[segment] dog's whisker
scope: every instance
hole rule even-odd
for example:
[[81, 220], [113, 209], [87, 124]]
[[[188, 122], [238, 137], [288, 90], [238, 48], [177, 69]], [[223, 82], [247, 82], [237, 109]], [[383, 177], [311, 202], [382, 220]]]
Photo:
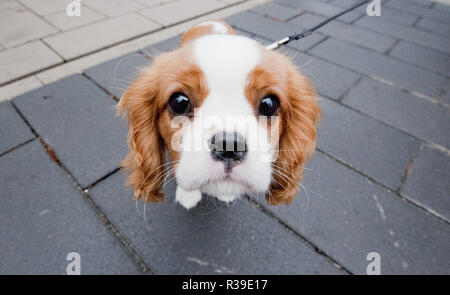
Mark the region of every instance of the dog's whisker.
[[[161, 165], [160, 165], [151, 171], [147, 173], [147, 175], [141, 183], [137, 192], [135, 195], [138, 197], [139, 197], [142, 187], [146, 180], [151, 176], [153, 172], [158, 170], [158, 169], [166, 167], [168, 165], [170, 165], [178, 162], [180, 161], [169, 161], [171, 162], [167, 162]], [[162, 172], [164, 172], [164, 168], [163, 170]], [[158, 175], [161, 173], [160, 171], [160, 173]]]
[[[148, 195], [150, 191], [147, 191], [146, 198], [144, 204], [144, 222], [148, 229], [148, 225], [146, 213], [146, 207], [148, 202], [147, 201]], [[177, 178], [174, 177], [169, 180], [170, 181], [165, 182], [167, 186], [169, 183]], [[164, 177], [164, 180], [166, 180], [166, 177]]]
[[294, 174], [288, 170], [280, 166], [273, 163], [272, 164], [273, 166], [279, 169], [280, 169], [286, 173], [288, 173], [288, 175], [294, 178], [296, 178]]
[[311, 192], [317, 196], [322, 198], [323, 196], [309, 188], [305, 185], [304, 184], [305, 189], [309, 190]]
[[[295, 164], [281, 161], [277, 160], [271, 163], [280, 164], [284, 164], [292, 166], [298, 165], [299, 164]], [[319, 175], [317, 171], [313, 169], [307, 167], [303, 167], [303, 170], [305, 170], [313, 172], [317, 174], [318, 175]]]
[[[142, 186], [148, 178], [149, 176], [150, 178], [151, 174], [150, 172], [144, 179], [139, 187], [137, 194], [136, 193], [137, 198], [135, 198], [137, 215], [140, 217], [142, 217], [139, 212], [138, 207], [139, 196], [142, 188]], [[152, 171], [152, 172], [163, 167], [170, 165], [179, 161], [170, 161], [159, 166], [153, 170]], [[145, 214], [145, 207], [147, 202], [148, 196], [150, 190], [147, 190], [146, 197], [144, 201], [144, 216]], [[162, 172], [163, 174], [165, 170], [164, 170], [158, 174], [159, 176]], [[145, 220], [145, 215], [144, 218]]]
[[166, 168], [164, 171], [160, 172], [158, 176], [155, 176], [155, 180], [154, 185], [155, 187], [159, 187], [161, 184], [165, 184], [165, 179], [170, 175], [175, 172], [175, 167], [169, 167], [171, 168]]
[[274, 170], [273, 173], [279, 176], [283, 176], [284, 180], [289, 183], [291, 184], [295, 184], [297, 185], [300, 183], [296, 181], [298, 180], [292, 179], [287, 175], [280, 171]]
[[300, 185], [303, 189], [306, 195], [307, 199], [307, 201], [305, 207], [303, 209], [304, 212], [306, 212], [310, 205], [311, 201], [311, 199], [307, 191], [306, 187], [302, 184], [300, 182]]

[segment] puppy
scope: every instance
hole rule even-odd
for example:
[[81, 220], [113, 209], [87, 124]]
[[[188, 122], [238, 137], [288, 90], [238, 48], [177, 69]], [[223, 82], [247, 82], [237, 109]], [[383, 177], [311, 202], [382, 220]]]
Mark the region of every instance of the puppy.
[[[311, 84], [286, 57], [279, 53], [268, 50], [252, 39], [237, 35], [229, 25], [221, 21], [207, 21], [194, 26], [183, 35], [180, 48], [157, 56], [151, 65], [142, 70], [139, 77], [125, 92], [118, 105], [118, 112], [125, 115], [129, 123], [128, 145], [129, 153], [122, 164], [130, 173], [127, 181], [134, 189], [136, 198], [150, 202], [163, 201], [162, 186], [167, 175], [176, 178], [177, 187], [175, 199], [187, 209], [194, 207], [202, 198], [202, 193], [216, 197], [225, 202], [230, 202], [245, 194], [264, 193], [267, 201], [270, 205], [288, 204], [296, 197], [304, 166], [315, 149], [316, 129], [320, 114], [315, 92]], [[172, 161], [165, 164], [166, 150]]]

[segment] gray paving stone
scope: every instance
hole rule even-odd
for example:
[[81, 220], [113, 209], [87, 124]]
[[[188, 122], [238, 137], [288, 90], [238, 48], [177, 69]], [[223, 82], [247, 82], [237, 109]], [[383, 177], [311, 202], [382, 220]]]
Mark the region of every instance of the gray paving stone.
[[329, 1], [326, 1], [329, 3], [336, 6], [344, 8], [347, 8], [359, 2], [358, 0], [333, 0]]
[[[245, 11], [229, 17], [224, 20], [233, 26], [248, 32], [253, 33], [259, 36], [272, 41], [278, 40], [294, 33], [302, 32], [305, 29], [294, 24], [275, 21], [264, 17], [255, 13]], [[290, 43], [289, 47], [301, 50], [307, 50], [325, 38], [315, 32], [308, 37], [298, 41]]]
[[450, 76], [450, 55], [446, 55], [434, 50], [430, 49], [403, 41], [401, 41], [388, 54], [409, 63], [415, 64], [421, 67], [431, 71], [439, 72], [445, 75]]
[[300, 71], [311, 80], [317, 92], [329, 98], [336, 100], [340, 99], [344, 93], [356, 83], [360, 77], [360, 75], [343, 68], [330, 63], [324, 60], [301, 53], [297, 51], [292, 53], [292, 50], [286, 51], [282, 51], [286, 56], [291, 57], [293, 61]]
[[2, 242], [0, 246], [0, 274], [65, 274], [69, 263], [66, 259], [67, 254], [71, 252], [79, 252], [81, 260], [81, 274], [139, 274], [139, 270], [117, 240], [107, 229], [94, 211], [76, 190], [58, 166], [50, 160], [44, 149], [38, 140], [34, 141], [0, 158], [0, 181], [1, 185], [0, 196], [2, 203], [0, 207], [1, 225], [0, 238]]
[[253, 11], [264, 16], [269, 17], [275, 20], [285, 21], [293, 17], [302, 13], [303, 12], [301, 9], [297, 9], [276, 4], [276, 3], [269, 2], [262, 5], [260, 5], [252, 9], [252, 11]]
[[448, 37], [450, 34], [450, 25], [447, 23], [445, 23], [425, 18], [422, 18], [416, 25], [416, 26], [430, 31], [436, 34], [443, 35], [441, 36]]
[[434, 150], [425, 146], [420, 152], [418, 156], [413, 163], [411, 170], [403, 187], [402, 186], [401, 194], [413, 199], [428, 208], [439, 214], [450, 221], [450, 156], [442, 152]]
[[398, 0], [391, 0], [386, 3], [386, 6], [397, 9], [402, 11], [419, 15], [426, 18], [436, 19], [442, 22], [450, 23], [450, 12], [446, 10], [432, 9], [420, 6], [415, 3], [409, 3], [404, 1]]
[[134, 53], [119, 57], [101, 64], [97, 66], [90, 68], [85, 71], [86, 75], [92, 79], [101, 86], [116, 97], [120, 99], [123, 93], [139, 74], [140, 69], [150, 64], [151, 61], [139, 53]]
[[[395, 44], [396, 40], [389, 36], [384, 35], [343, 23], [335, 21], [333, 21], [319, 29], [318, 31], [325, 35], [331, 36], [337, 39], [345, 41], [383, 53], [390, 49]], [[298, 24], [303, 27], [311, 27], [325, 20], [325, 18], [308, 13], [305, 13], [300, 16], [293, 19], [290, 22]]]
[[441, 100], [445, 103], [449, 105], [450, 105], [450, 81], [445, 90], [445, 91], [441, 97]]
[[310, 66], [304, 66], [312, 76], [312, 78], [319, 93], [324, 95], [329, 98], [337, 100], [341, 98], [358, 80], [361, 76], [341, 67], [335, 65], [323, 60], [317, 59], [310, 64]]
[[14, 147], [27, 141], [35, 137], [29, 128], [9, 102], [0, 103], [0, 155]]
[[434, 1], [428, 0], [399, 0], [401, 1], [406, 5], [412, 4], [424, 7], [430, 7], [432, 6]]
[[139, 51], [142, 52], [148, 57], [151, 58], [163, 52], [166, 52], [174, 50], [178, 48], [179, 48], [181, 40], [181, 34], [161, 42], [149, 46]]
[[338, 268], [316, 253], [299, 238], [244, 199], [228, 206], [217, 203], [212, 200], [203, 202], [190, 211], [174, 203], [174, 185], [169, 184], [164, 191], [166, 200], [162, 203], [146, 205], [147, 224], [138, 214], [143, 215], [143, 204], [139, 202], [137, 210], [132, 197], [132, 192], [124, 188], [124, 176], [119, 172], [94, 187], [90, 192], [92, 196], [112, 221], [133, 244], [152, 270], [158, 274], [285, 274], [340, 273]]
[[79, 182], [84, 187], [92, 183], [117, 168], [127, 152], [126, 138], [127, 128], [120, 118], [116, 117], [114, 107], [115, 103], [101, 90], [92, 82], [80, 75], [74, 75], [18, 97], [13, 100], [19, 109], [36, 131], [54, 150], [57, 156]]
[[249, 38], [253, 38], [254, 36], [253, 34], [243, 31], [237, 28], [233, 28], [238, 35], [245, 36]]
[[[310, 12], [324, 16], [328, 17], [333, 16], [345, 9], [343, 9], [340, 7], [318, 1], [310, 0], [276, 0], [275, 2], [295, 8], [299, 8], [305, 11]], [[359, 8], [342, 16], [337, 19], [348, 22], [352, 22], [360, 17], [364, 12], [365, 14], [365, 9]]]
[[377, 16], [377, 19], [385, 21], [390, 22], [396, 23], [404, 25], [409, 25], [407, 26], [414, 24], [420, 17], [417, 15], [394, 9], [390, 9], [389, 7], [383, 6], [382, 8], [382, 12], [380, 16]]
[[375, 120], [360, 114], [331, 101], [323, 98], [319, 103], [321, 107], [323, 114], [319, 129], [319, 133], [317, 145], [320, 149], [374, 179], [395, 190], [399, 187], [406, 168], [408, 163], [413, 157], [419, 146], [418, 141], [393, 128], [391, 128]]
[[434, 49], [442, 52], [450, 55], [450, 38], [444, 38], [444, 37], [420, 30], [416, 28], [393, 23], [380, 21], [375, 18], [366, 16], [355, 22], [355, 24], [378, 32], [384, 34], [389, 35], [418, 44], [422, 46]]
[[[323, 21], [327, 18], [325, 17], [313, 14], [309, 12], [304, 12], [304, 13], [290, 20], [289, 22], [292, 23], [296, 24], [302, 27], [306, 28], [314, 26]], [[330, 25], [331, 27], [334, 23], [334, 21], [324, 26]]]
[[[419, 18], [420, 16], [405, 12], [395, 9], [391, 9], [386, 6], [382, 6], [382, 12], [380, 16], [377, 16], [378, 19], [407, 25], [411, 25], [415, 23]], [[360, 1], [356, 0], [335, 0], [329, 3], [343, 8], [347, 8], [356, 3]]]
[[435, 217], [370, 181], [366, 178], [318, 152], [308, 164], [303, 184], [308, 190], [310, 201], [308, 206], [306, 195], [301, 188], [299, 196], [288, 206], [268, 207], [272, 212], [338, 262], [355, 274], [366, 274], [366, 269], [369, 263], [366, 259], [368, 252], [379, 252], [381, 259], [381, 274], [450, 274], [450, 262], [448, 255], [450, 248], [450, 227]]
[[357, 47], [345, 42], [332, 39], [328, 39], [313, 48], [310, 52], [315, 55], [367, 75], [393, 83], [395, 85], [433, 97], [438, 97], [447, 80], [444, 76], [424, 70], [402, 62], [390, 57], [376, 53], [372, 51]]
[[450, 149], [450, 139], [448, 127], [450, 124], [450, 114], [449, 110], [443, 107], [432, 103], [424, 99], [408, 94], [388, 85], [375, 81], [364, 79], [345, 96], [342, 102], [348, 105], [372, 116], [408, 133], [426, 141], [435, 143]]
[[449, 11], [450, 13], [450, 5], [443, 3], [435, 2], [435, 4], [432, 8], [435, 10], [442, 10]]

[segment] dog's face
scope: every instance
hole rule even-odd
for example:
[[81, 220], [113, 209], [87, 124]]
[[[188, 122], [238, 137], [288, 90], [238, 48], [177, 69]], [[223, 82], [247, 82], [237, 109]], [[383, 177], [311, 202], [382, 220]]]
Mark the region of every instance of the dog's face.
[[[314, 90], [307, 79], [283, 55], [266, 49], [251, 39], [235, 35], [231, 27], [222, 22], [206, 22], [191, 29], [183, 37], [180, 49], [158, 56], [150, 67], [145, 68], [138, 79], [126, 91], [119, 104], [119, 110], [126, 113], [130, 124], [129, 141], [130, 152], [123, 164], [132, 172], [127, 182], [135, 187], [135, 198], [142, 198], [147, 201], [160, 201], [163, 197], [160, 191], [167, 173], [175, 177], [178, 186], [176, 199], [187, 208], [194, 206], [201, 198], [202, 192], [228, 202], [244, 194], [266, 193], [266, 200], [271, 204], [288, 203], [296, 196], [304, 165], [315, 149], [316, 127], [320, 111], [316, 102]], [[172, 162], [165, 165], [165, 149], [169, 152]]]

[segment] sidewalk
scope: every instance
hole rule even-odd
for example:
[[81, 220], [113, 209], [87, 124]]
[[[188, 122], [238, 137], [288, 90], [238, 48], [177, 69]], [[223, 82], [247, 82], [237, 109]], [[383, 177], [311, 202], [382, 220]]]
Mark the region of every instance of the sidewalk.
[[[266, 205], [262, 197], [244, 198], [229, 206], [212, 200], [205, 201], [189, 212], [173, 202], [175, 185], [172, 181], [164, 189], [165, 203], [146, 205], [132, 201], [132, 192], [124, 187], [124, 172], [118, 167], [127, 152], [126, 139], [127, 127], [115, 114], [113, 108], [139, 67], [150, 62], [156, 53], [177, 48], [181, 32], [195, 20], [182, 23], [93, 54], [51, 49], [60, 59], [74, 56], [74, 60], [24, 78], [37, 80], [33, 91], [14, 97], [13, 93], [27, 91], [23, 80], [4, 86], [0, 90], [5, 101], [0, 104], [0, 234], [0, 274], [45, 273], [66, 274], [66, 255], [72, 251], [81, 254], [81, 274], [229, 274], [366, 274], [369, 252], [380, 253], [382, 274], [450, 274], [450, 34], [450, 6], [430, 1], [391, 0], [383, 1], [381, 17], [368, 17], [361, 8], [329, 24], [310, 36], [283, 49], [313, 82], [317, 88], [323, 113], [316, 152], [307, 168], [300, 194], [290, 206], [271, 207]], [[223, 18], [241, 34], [254, 38], [265, 44], [313, 25], [351, 5], [354, 0], [276, 0], [270, 3], [248, 1], [215, 12], [204, 18]], [[167, 19], [158, 13], [158, 19], [145, 19], [145, 9], [135, 8], [145, 20], [163, 25]], [[74, 31], [67, 31], [45, 38], [56, 40]], [[140, 6], [154, 1], [135, 0]], [[0, 50], [0, 57], [12, 48]]]
[[49, 83], [107, 60], [179, 34], [195, 23], [207, 18], [222, 18], [264, 2], [264, 0], [81, 0], [80, 16], [67, 16], [66, 8], [70, 1], [66, 0], [0, 0], [0, 101], [7, 100], [17, 95]]

